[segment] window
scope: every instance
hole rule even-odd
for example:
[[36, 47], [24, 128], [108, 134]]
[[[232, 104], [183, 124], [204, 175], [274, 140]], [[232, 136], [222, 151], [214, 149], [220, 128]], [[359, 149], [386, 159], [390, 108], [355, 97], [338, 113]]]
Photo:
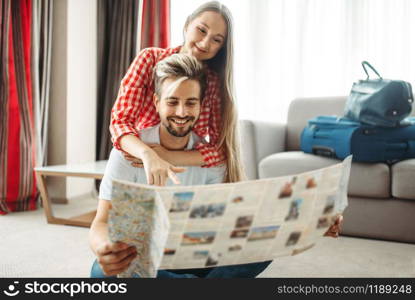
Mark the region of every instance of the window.
[[[337, 96], [348, 94], [353, 82], [366, 77], [360, 64], [362, 60], [368, 60], [380, 73], [384, 78], [401, 79], [415, 84], [415, 1], [407, 0], [221, 0], [232, 12], [234, 19], [234, 27], [235, 65], [234, 70], [235, 86], [240, 118], [245, 119], [257, 119], [273, 121], [285, 121], [289, 102], [297, 97]], [[181, 44], [183, 40], [182, 31], [186, 17], [204, 1], [196, 0], [171, 0], [171, 21], [172, 47]]]

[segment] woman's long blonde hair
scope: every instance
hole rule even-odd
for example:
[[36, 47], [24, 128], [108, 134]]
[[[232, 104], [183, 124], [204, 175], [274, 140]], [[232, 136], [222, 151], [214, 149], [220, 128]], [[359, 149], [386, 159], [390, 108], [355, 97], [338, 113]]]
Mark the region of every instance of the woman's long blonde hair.
[[227, 31], [226, 42], [223, 47], [219, 50], [215, 57], [206, 61], [209, 68], [218, 73], [221, 83], [221, 99], [222, 117], [221, 130], [218, 144], [219, 148], [224, 150], [226, 157], [226, 163], [227, 169], [224, 182], [235, 182], [243, 180], [246, 178], [244, 173], [240, 150], [240, 141], [237, 111], [235, 102], [233, 80], [233, 25], [232, 16], [228, 8], [224, 5], [217, 1], [212, 1], [204, 4], [197, 8], [187, 19], [185, 25], [185, 29], [197, 17], [204, 12], [211, 11], [219, 13], [223, 18], [227, 26]]

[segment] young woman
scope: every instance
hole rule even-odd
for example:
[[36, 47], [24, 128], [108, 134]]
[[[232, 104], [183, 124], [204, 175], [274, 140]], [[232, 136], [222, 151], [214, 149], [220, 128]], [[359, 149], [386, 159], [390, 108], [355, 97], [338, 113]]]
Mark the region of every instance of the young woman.
[[[114, 146], [136, 158], [140, 159], [145, 170], [148, 183], [159, 185], [168, 177], [177, 183], [177, 178], [174, 174], [174, 166], [196, 166], [211, 167], [226, 163], [227, 171], [225, 177], [225, 182], [235, 182], [241, 180], [243, 176], [237, 129], [237, 116], [233, 93], [233, 43], [232, 20], [230, 12], [226, 7], [217, 1], [206, 3], [198, 8], [187, 18], [184, 28], [184, 45], [174, 48], [148, 48], [141, 51], [131, 65], [122, 81], [117, 99], [112, 109], [110, 129]], [[202, 108], [200, 117], [193, 129], [196, 134], [207, 139], [210, 143], [197, 145], [196, 150], [190, 151], [169, 151], [158, 145], [147, 145], [140, 140], [138, 130], [156, 125], [160, 122], [153, 103], [154, 87], [152, 81], [153, 68], [158, 62], [166, 57], [178, 52], [191, 54], [204, 64], [207, 70], [207, 89]]]

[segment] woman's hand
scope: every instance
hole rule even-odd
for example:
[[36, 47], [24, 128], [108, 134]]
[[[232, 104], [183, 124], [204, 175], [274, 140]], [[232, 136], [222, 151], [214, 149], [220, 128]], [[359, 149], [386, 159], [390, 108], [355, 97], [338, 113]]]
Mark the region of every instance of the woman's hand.
[[335, 223], [328, 229], [324, 235], [324, 236], [328, 236], [336, 238], [339, 236], [339, 233], [341, 229], [341, 226], [343, 222], [343, 216], [341, 215], [337, 215]]
[[170, 154], [175, 151], [173, 151], [167, 150], [167, 149], [159, 144], [147, 144], [151, 149], [155, 151], [159, 157], [166, 161], [170, 163], [173, 163], [173, 160]]
[[176, 184], [180, 184], [179, 180], [175, 173], [180, 173], [185, 171], [185, 168], [177, 167], [171, 164], [158, 156], [158, 154], [154, 151], [149, 151], [144, 154], [142, 159], [145, 172], [148, 184], [153, 185], [161, 186], [165, 186], [168, 177]]

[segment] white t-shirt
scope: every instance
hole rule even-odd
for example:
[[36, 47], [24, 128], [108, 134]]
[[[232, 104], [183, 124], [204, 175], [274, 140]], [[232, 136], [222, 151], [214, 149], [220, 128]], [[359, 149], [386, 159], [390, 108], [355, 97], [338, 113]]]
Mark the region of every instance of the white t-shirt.
[[[146, 184], [147, 181], [144, 169], [131, 166], [131, 162], [125, 159], [121, 151], [113, 148], [110, 155], [100, 187], [99, 194], [99, 199], [111, 200], [112, 186], [112, 180], [115, 179], [128, 181], [138, 183]], [[197, 185], [223, 183], [223, 181], [225, 170], [225, 166], [206, 168], [190, 166], [185, 166], [186, 170], [185, 172], [176, 174], [180, 181], [180, 185]], [[159, 133], [160, 125], [144, 129], [139, 132], [141, 140], [146, 143], [153, 143], [160, 144], [160, 135]], [[203, 140], [192, 131], [186, 149], [187, 150], [192, 150], [195, 143]], [[166, 183], [167, 186], [171, 186], [175, 185], [169, 178]]]

